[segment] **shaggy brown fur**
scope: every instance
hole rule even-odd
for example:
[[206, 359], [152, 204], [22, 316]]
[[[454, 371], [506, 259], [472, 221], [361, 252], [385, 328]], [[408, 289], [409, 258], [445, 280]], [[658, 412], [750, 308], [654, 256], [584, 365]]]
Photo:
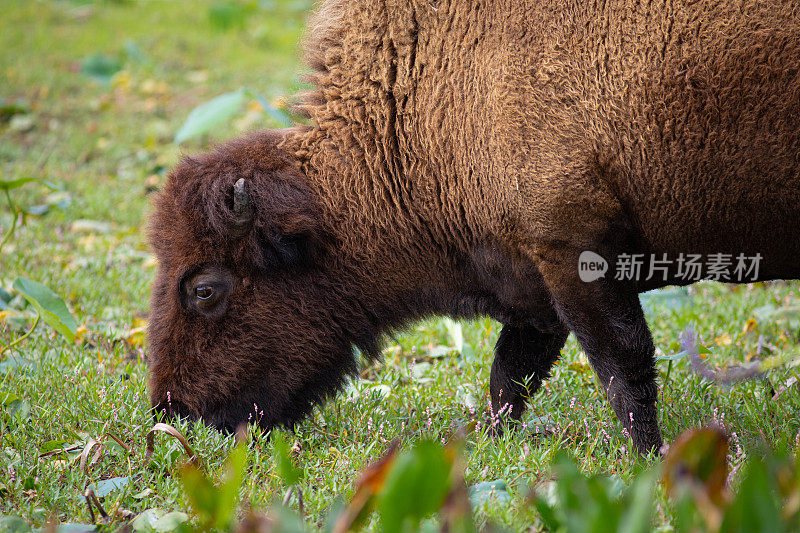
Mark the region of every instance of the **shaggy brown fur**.
[[[257, 133], [225, 144], [208, 154], [187, 158], [174, 170], [155, 204], [149, 235], [160, 265], [152, 297], [150, 384], [153, 405], [230, 429], [256, 415], [264, 427], [297, 422], [316, 402], [335, 392], [356, 366], [352, 345], [376, 357], [380, 333], [425, 315], [491, 316], [504, 323], [490, 377], [494, 410], [509, 402], [515, 419], [547, 374], [570, 330], [575, 333], [607, 390], [616, 412], [641, 451], [659, 447], [653, 344], [636, 294], [678, 280], [618, 283], [609, 277], [587, 284], [578, 278], [578, 254], [591, 249], [614, 262], [620, 253], [761, 253], [760, 279], [800, 277], [800, 7], [791, 0], [560, 1], [532, 0], [326, 0], [311, 19], [306, 47], [315, 87], [302, 106], [315, 126]], [[234, 239], [233, 184], [243, 177], [256, 212], [251, 232]]]

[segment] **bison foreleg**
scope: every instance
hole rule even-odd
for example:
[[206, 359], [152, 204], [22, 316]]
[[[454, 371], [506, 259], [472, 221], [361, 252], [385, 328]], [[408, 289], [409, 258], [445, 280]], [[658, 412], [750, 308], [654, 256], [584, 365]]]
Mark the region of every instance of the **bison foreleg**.
[[561, 319], [573, 332], [587, 355], [618, 417], [630, 435], [636, 448], [643, 453], [659, 449], [662, 443], [655, 404], [658, 390], [655, 379], [654, 345], [635, 288], [629, 284], [603, 279], [587, 282], [581, 281], [578, 274], [578, 251], [555, 248], [547, 251], [546, 259], [539, 266]]
[[495, 347], [495, 357], [491, 368], [490, 387], [493, 412], [495, 416], [509, 415], [513, 419], [518, 420], [524, 411], [526, 402], [539, 388], [543, 380], [548, 378], [551, 367], [558, 357], [569, 332], [565, 327], [555, 332], [544, 332], [531, 325], [518, 326], [504, 325]]

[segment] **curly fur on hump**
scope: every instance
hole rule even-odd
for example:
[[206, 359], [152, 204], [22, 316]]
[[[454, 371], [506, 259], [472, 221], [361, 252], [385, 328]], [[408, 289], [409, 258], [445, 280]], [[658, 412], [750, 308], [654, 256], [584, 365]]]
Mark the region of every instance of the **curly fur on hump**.
[[[487, 2], [408, 0], [363, 1], [323, 0], [309, 22], [304, 51], [316, 87], [301, 104], [316, 126], [306, 137], [300, 160], [313, 159], [312, 165], [338, 168], [330, 188], [348, 187], [354, 209], [393, 204], [439, 226], [439, 232], [463, 242], [499, 233], [517, 243], [521, 234], [592, 242], [621, 211], [629, 213], [648, 241], [663, 248], [676, 249], [674, 222], [683, 230], [709, 220], [730, 221], [714, 200], [720, 189], [738, 188], [737, 178], [715, 171], [717, 166], [739, 167], [739, 173], [760, 181], [756, 189], [770, 189], [770, 176], [781, 171], [794, 176], [800, 88], [798, 81], [800, 6], [795, 2], [724, 1], [668, 2], [629, 0], [582, 2], [500, 0]], [[737, 247], [741, 233], [753, 235], [770, 225], [766, 219], [748, 215], [736, 221], [722, 244], [717, 235], [696, 243], [696, 247]], [[775, 202], [780, 209], [791, 209], [791, 195], [742, 192], [736, 203]], [[671, 199], [698, 193], [703, 209], [689, 212]], [[691, 183], [674, 181], [673, 175], [694, 173]], [[370, 212], [370, 222], [381, 225], [387, 217]], [[591, 223], [582, 207], [599, 219]], [[648, 220], [641, 215], [654, 212], [660, 216]]]
[[[526, 399], [547, 376], [570, 330], [576, 335], [636, 446], [643, 451], [659, 447], [653, 343], [636, 293], [683, 280], [675, 270], [633, 281], [605, 279], [585, 284], [576, 269], [583, 250], [607, 257], [611, 270], [622, 255], [743, 254], [762, 257], [757, 279], [798, 278], [800, 271], [800, 6], [795, 0], [323, 0], [309, 22], [304, 48], [314, 88], [299, 103], [314, 125], [253, 134], [224, 144], [209, 154], [186, 159], [172, 171], [151, 218], [150, 240], [161, 265], [154, 289], [150, 332], [152, 401], [161, 408], [170, 390], [177, 412], [203, 417], [219, 427], [236, 427], [256, 403], [266, 408], [262, 426], [291, 425], [338, 388], [356, 367], [351, 345], [376, 358], [380, 333], [426, 315], [491, 316], [503, 323], [489, 383], [494, 410], [510, 403], [509, 413], [518, 419]], [[249, 235], [231, 238], [233, 183], [245, 177], [256, 212]], [[205, 315], [191, 292], [197, 281], [218, 284], [226, 299]]]

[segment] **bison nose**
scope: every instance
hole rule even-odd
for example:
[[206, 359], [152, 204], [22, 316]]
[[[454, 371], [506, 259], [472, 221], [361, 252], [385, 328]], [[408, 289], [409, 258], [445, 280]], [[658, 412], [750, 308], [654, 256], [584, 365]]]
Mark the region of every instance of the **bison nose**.
[[171, 422], [180, 419], [197, 420], [199, 417], [193, 410], [181, 402], [174, 399], [166, 399], [152, 406], [152, 414], [155, 421]]

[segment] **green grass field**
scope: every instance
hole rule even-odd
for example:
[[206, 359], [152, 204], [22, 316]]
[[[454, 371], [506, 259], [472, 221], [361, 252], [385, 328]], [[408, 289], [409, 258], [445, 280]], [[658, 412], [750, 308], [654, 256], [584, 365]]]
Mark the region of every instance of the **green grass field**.
[[[184, 460], [176, 441], [157, 435], [154, 461], [145, 461], [145, 436], [153, 424], [147, 399], [145, 326], [155, 265], [145, 243], [144, 228], [151, 194], [181, 155], [248, 130], [276, 126], [252, 104], [208, 135], [176, 146], [172, 138], [193, 108], [217, 95], [248, 86], [272, 98], [293, 94], [301, 85], [298, 47], [308, 2], [250, 2], [231, 16], [213, 10], [220, 2], [0, 0], [0, 117], [0, 179], [38, 178], [10, 193], [21, 207], [43, 214], [27, 217], [1, 250], [0, 286], [8, 292], [19, 275], [43, 283], [63, 297], [81, 326], [77, 340], [71, 345], [43, 323], [24, 341], [0, 355], [0, 398], [18, 398], [0, 406], [0, 516], [20, 516], [37, 528], [51, 520], [86, 524], [90, 520], [83, 494], [87, 484], [123, 478], [104, 498], [105, 510], [117, 510], [114, 528], [123, 523], [122, 508], [136, 514], [151, 508], [192, 513], [174, 469]], [[351, 498], [358, 473], [381, 455], [394, 438], [405, 446], [424, 437], [444, 441], [488, 407], [489, 368], [499, 325], [489, 320], [463, 323], [461, 329], [446, 320], [433, 319], [410, 327], [387, 340], [384, 362], [363, 368], [360, 380], [287, 436], [304, 474], [301, 483], [308, 527], [322, 527], [333, 502]], [[660, 361], [660, 417], [665, 438], [670, 441], [686, 428], [716, 420], [733, 433], [730, 460], [733, 470], [762, 445], [796, 447], [800, 428], [800, 389], [796, 386], [799, 313], [796, 282], [730, 286], [702, 282], [688, 291], [655, 298], [649, 320], [661, 355], [679, 352], [679, 333], [693, 325], [714, 366], [736, 365], [755, 359], [766, 360], [766, 377], [723, 389], [694, 375], [687, 360]], [[529, 429], [494, 438], [477, 431], [466, 438], [466, 483], [505, 480], [511, 498], [474, 510], [478, 524], [495, 523], [513, 530], [540, 529], [540, 518], [526, 503], [527, 491], [549, 479], [549, 463], [558, 447], [571, 451], [584, 471], [615, 475], [625, 484], [646, 462], [634, 454], [578, 345], [570, 338], [552, 378], [533, 400], [525, 417]], [[277, 473], [271, 440], [260, 436], [251, 446], [240, 506], [267, 507], [286, 492]], [[233, 442], [208, 428], [183, 428], [195, 450], [217, 471]], [[28, 330], [33, 312], [17, 295], [0, 315], [0, 342], [6, 345]], [[666, 532], [673, 529], [673, 507], [659, 488], [655, 527]], [[80, 452], [91, 437], [108, 441], [97, 462], [80, 467]], [[0, 236], [11, 228], [12, 214], [0, 197]], [[71, 453], [42, 455], [50, 449], [73, 445]], [[105, 63], [111, 76], [101, 80]], [[112, 435], [129, 447], [113, 444]]]

